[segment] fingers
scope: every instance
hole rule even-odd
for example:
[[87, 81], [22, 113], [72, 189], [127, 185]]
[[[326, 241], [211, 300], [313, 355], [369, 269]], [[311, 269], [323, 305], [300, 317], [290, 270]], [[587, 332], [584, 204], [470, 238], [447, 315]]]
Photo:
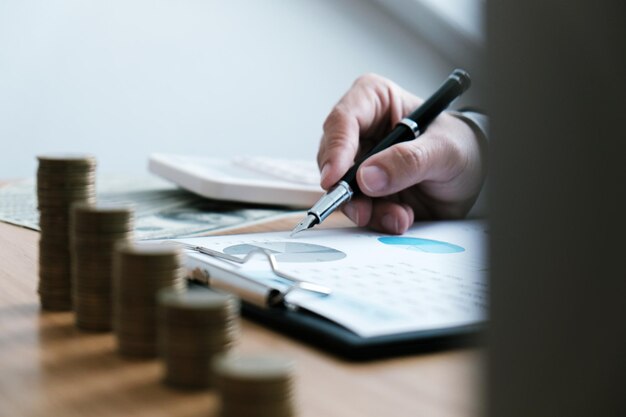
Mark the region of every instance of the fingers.
[[413, 224], [414, 220], [413, 210], [407, 205], [384, 200], [376, 200], [373, 204], [372, 217], [368, 227], [381, 232], [392, 234], [403, 234]]
[[357, 197], [342, 206], [342, 210], [347, 217], [351, 220], [359, 227], [363, 227], [367, 225], [370, 221], [372, 213], [372, 199], [364, 197]]
[[340, 107], [335, 107], [329, 115], [324, 124], [324, 133], [318, 154], [318, 164], [321, 170], [321, 185], [323, 189], [328, 189], [337, 182], [352, 165], [358, 148], [358, 140], [360, 133], [360, 129], [357, 119], [351, 114], [345, 111]]
[[384, 233], [395, 234], [402, 234], [414, 223], [414, 213], [412, 208], [405, 204], [379, 199], [374, 200], [366, 197], [360, 197], [354, 199], [343, 206], [343, 211], [357, 226], [362, 227], [367, 226], [373, 229]]
[[419, 99], [406, 93], [390, 81], [372, 74], [360, 77], [332, 110], [325, 122], [323, 128], [324, 132], [318, 154], [318, 164], [321, 170], [321, 184], [323, 188], [327, 189], [336, 183], [352, 165], [359, 150], [359, 144], [362, 139], [375, 131], [387, 132]]
[[425, 133], [417, 139], [395, 145], [367, 159], [361, 166], [357, 174], [357, 180], [360, 188], [366, 196], [379, 197], [393, 194], [424, 181], [431, 181], [441, 183], [449, 182], [462, 171], [467, 163], [467, 157], [455, 141], [448, 140], [446, 135], [439, 135], [437, 128]]

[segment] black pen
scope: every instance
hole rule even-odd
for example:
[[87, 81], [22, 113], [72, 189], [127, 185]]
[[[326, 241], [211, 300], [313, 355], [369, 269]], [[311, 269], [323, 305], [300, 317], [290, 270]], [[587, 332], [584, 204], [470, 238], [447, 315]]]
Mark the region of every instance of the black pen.
[[439, 89], [419, 107], [408, 116], [402, 119], [387, 136], [356, 162], [346, 173], [337, 184], [330, 189], [307, 213], [306, 217], [298, 223], [291, 233], [291, 236], [319, 224], [340, 206], [350, 200], [353, 196], [361, 193], [356, 180], [356, 173], [361, 164], [371, 156], [398, 143], [416, 139], [437, 116], [448, 107], [450, 103], [468, 89], [471, 83], [469, 75], [465, 70], [455, 69]]

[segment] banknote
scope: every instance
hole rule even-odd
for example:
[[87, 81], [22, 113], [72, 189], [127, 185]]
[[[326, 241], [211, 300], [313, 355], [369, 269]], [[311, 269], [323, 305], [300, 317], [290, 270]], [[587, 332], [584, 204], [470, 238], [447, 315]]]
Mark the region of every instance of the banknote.
[[[199, 236], [215, 232], [247, 226], [265, 221], [293, 215], [299, 211], [276, 207], [253, 206], [207, 199], [186, 191], [155, 177], [109, 177], [97, 178], [98, 202], [131, 203], [135, 208], [135, 232], [137, 239], [164, 239]], [[0, 187], [0, 221], [6, 222], [39, 231], [35, 179], [29, 179]]]

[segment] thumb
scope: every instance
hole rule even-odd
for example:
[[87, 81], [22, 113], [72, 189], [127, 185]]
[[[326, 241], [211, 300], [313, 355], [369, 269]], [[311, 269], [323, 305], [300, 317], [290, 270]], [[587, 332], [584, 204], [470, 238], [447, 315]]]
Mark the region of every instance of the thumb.
[[357, 173], [357, 182], [362, 192], [366, 195], [372, 197], [380, 197], [396, 193], [426, 180], [446, 182], [458, 175], [461, 159], [460, 151], [448, 142], [439, 138], [425, 134], [414, 140], [397, 144], [368, 158], [360, 167]]

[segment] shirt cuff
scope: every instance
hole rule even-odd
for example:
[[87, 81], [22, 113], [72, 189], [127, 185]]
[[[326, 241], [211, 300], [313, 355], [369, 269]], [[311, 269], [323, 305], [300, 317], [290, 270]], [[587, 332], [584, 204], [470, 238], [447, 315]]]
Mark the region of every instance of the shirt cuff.
[[489, 122], [488, 116], [482, 113], [471, 110], [464, 111], [460, 110], [458, 111], [450, 111], [449, 113], [462, 120], [469, 124], [473, 130], [480, 134], [484, 140], [488, 140]]

